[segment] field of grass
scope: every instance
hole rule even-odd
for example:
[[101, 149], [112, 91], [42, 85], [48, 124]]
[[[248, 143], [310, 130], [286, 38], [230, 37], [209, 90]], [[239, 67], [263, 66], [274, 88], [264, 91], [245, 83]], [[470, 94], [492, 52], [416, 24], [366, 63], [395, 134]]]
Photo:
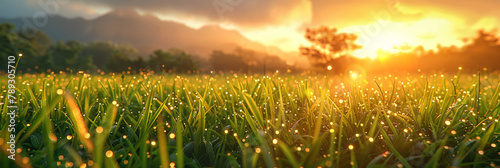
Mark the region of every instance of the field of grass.
[[[500, 94], [499, 82], [500, 74], [483, 72], [476, 74], [414, 74], [373, 76], [353, 75], [340, 76], [277, 74], [271, 76], [253, 75], [180, 75], [94, 75], [82, 74], [20, 75], [17, 79], [17, 98], [18, 112], [16, 128], [17, 158], [15, 162], [8, 159], [4, 149], [0, 154], [1, 166], [66, 167], [282, 167], [447, 167], [494, 167], [500, 164], [500, 126], [498, 119], [500, 108], [499, 98]], [[7, 148], [8, 131], [7, 100], [7, 78], [5, 74], [0, 79], [3, 92], [0, 98], [2, 114], [0, 119], [2, 149]]]

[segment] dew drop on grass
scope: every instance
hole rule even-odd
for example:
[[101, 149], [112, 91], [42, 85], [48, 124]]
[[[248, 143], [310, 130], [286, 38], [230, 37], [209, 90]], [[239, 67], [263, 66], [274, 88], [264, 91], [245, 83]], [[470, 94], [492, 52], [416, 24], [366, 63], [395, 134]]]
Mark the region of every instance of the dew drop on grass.
[[27, 157], [23, 157], [22, 160], [23, 164], [28, 164], [29, 162], [29, 158]]
[[103, 128], [100, 126], [99, 125], [96, 129], [97, 134], [98, 133], [102, 133], [103, 132]]
[[49, 139], [52, 141], [56, 142], [57, 140], [57, 136], [53, 133], [49, 133]]
[[449, 126], [450, 124], [451, 126], [451, 121], [450, 120], [446, 120], [445, 123], [445, 125]]
[[478, 153], [480, 155], [484, 155], [484, 151], [483, 150], [479, 150]]
[[57, 89], [56, 92], [59, 96], [60, 95], [64, 94], [64, 91], [61, 89]]
[[109, 150], [106, 152], [106, 156], [109, 158], [113, 156], [113, 151]]
[[348, 146], [349, 150], [353, 150], [354, 148], [354, 146], [352, 145], [350, 145]]

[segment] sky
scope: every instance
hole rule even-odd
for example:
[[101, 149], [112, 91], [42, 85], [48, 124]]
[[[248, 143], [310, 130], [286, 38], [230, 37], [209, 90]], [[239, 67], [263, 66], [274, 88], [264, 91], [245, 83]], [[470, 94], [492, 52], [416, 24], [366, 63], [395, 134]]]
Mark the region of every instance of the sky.
[[88, 19], [95, 18], [115, 9], [124, 8], [133, 8], [144, 14], [153, 14], [164, 20], [179, 22], [193, 28], [199, 28], [206, 25], [218, 25], [224, 28], [236, 30], [249, 39], [266, 45], [275, 46], [285, 51], [298, 51], [299, 46], [307, 46], [308, 42], [304, 38], [305, 29], [317, 27], [321, 25], [338, 28], [342, 32], [354, 33], [359, 35], [357, 43], [364, 47], [352, 54], [359, 57], [375, 57], [378, 51], [399, 52], [405, 48], [400, 46], [414, 46], [421, 45], [428, 49], [433, 49], [439, 44], [444, 46], [455, 45], [460, 46], [464, 44], [463, 39], [473, 37], [480, 28], [490, 32], [499, 26], [500, 14], [500, 0], [480, 0], [476, 1], [464, 0], [323, 0], [184, 0], [41, 0], [1, 0], [0, 17], [11, 18], [25, 16], [30, 17], [41, 11], [53, 15], [59, 15], [70, 18], [81, 17]]

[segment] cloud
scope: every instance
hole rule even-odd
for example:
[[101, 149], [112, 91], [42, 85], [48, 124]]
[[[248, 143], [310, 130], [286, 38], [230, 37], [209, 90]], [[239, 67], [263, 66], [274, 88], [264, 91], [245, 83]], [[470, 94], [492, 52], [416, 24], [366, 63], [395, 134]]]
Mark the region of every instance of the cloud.
[[244, 27], [259, 27], [273, 25], [283, 25], [307, 22], [311, 20], [311, 5], [309, 0], [275, 0], [271, 1], [265, 0], [146, 0], [144, 1], [132, 0], [32, 0], [20, 1], [12, 0], [6, 0], [0, 7], [0, 14], [4, 17], [11, 17], [29, 16], [38, 11], [43, 10], [38, 3], [51, 3], [53, 2], [62, 3], [57, 14], [71, 18], [75, 17], [92, 18], [102, 14], [107, 11], [123, 8], [134, 8], [143, 12], [161, 15], [183, 19], [195, 20], [207, 23], [224, 23]]
[[494, 0], [473, 1], [467, 0], [441, 0], [437, 1], [433, 0], [381, 0], [377, 1], [369, 0], [353, 0], [349, 1], [333, 0], [329, 1], [321, 0], [312, 0], [312, 10], [313, 12], [312, 25], [318, 25], [325, 24], [337, 27], [346, 27], [354, 25], [372, 24], [380, 19], [384, 19], [396, 22], [405, 22], [422, 20], [428, 18], [441, 18], [466, 24], [474, 24], [485, 17], [500, 19], [500, 10], [495, 9], [500, 5], [500, 1]]
[[310, 4], [308, 0], [282, 0], [278, 1], [256, 0], [150, 0], [146, 1], [128, 0], [109, 0], [105, 1], [91, 0], [85, 0], [87, 4], [94, 7], [104, 7], [112, 9], [123, 8], [128, 8], [132, 7], [145, 12], [150, 12], [165, 15], [176, 16], [180, 18], [197, 18], [201, 20], [209, 22], [222, 23], [226, 22], [241, 26], [250, 27], [257, 27], [272, 24], [289, 24], [292, 22], [304, 22], [310, 20]]
[[70, 18], [80, 17], [88, 19], [94, 18], [99, 16], [109, 11], [109, 9], [100, 7], [94, 7], [80, 1], [64, 0], [27, 0], [23, 1], [13, 0], [5, 0], [0, 7], [0, 16], [3, 18], [31, 17], [45, 15], [50, 16], [59, 15]]

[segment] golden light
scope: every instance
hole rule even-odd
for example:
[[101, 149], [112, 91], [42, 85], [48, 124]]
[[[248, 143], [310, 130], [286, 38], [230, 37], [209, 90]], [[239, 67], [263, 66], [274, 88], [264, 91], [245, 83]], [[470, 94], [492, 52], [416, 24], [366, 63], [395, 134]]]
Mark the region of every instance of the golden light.
[[56, 92], [58, 95], [63, 95], [64, 93], [65, 92], [61, 89], [57, 89]]
[[354, 148], [354, 146], [352, 145], [350, 145], [348, 146], [349, 150], [353, 150]]
[[257, 148], [255, 149], [256, 153], [261, 153], [261, 149], [259, 148]]
[[100, 126], [96, 128], [96, 132], [98, 133], [102, 133], [103, 131], [103, 127]]
[[445, 121], [445, 125], [449, 126], [450, 124], [451, 126], [451, 121], [447, 120]]
[[68, 113], [72, 119], [75, 123], [76, 133], [79, 137], [83, 137], [85, 138], [80, 138], [80, 140], [84, 146], [89, 150], [87, 151], [93, 151], [94, 146], [92, 142], [89, 138], [90, 138], [90, 133], [89, 133], [87, 128], [88, 128], [84, 120], [78, 105], [73, 97], [68, 93], [65, 94], [65, 98], [67, 101], [68, 105], [70, 108], [70, 112]]
[[65, 162], [65, 167], [73, 167], [74, 165], [74, 163], [72, 162], [67, 162], [66, 164]]
[[332, 70], [332, 66], [328, 65], [327, 68], [327, 70]]
[[480, 155], [484, 155], [484, 151], [483, 150], [479, 150], [478, 153]]
[[351, 78], [355, 80], [358, 78], [358, 74], [356, 72], [352, 72], [351, 70]]
[[29, 158], [27, 157], [23, 157], [22, 160], [23, 164], [28, 164], [29, 162]]
[[450, 31], [450, 27], [454, 26], [455, 21], [441, 18], [428, 18], [417, 21], [396, 22], [385, 20], [379, 20], [373, 24], [352, 26], [340, 30], [340, 32], [354, 33], [358, 35], [356, 43], [364, 47], [353, 52], [352, 54], [357, 57], [362, 58], [368, 57], [373, 59], [378, 56], [382, 56], [386, 54], [404, 52], [409, 52], [413, 47], [421, 45], [426, 49], [435, 49], [438, 43], [444, 46], [455, 45], [459, 47], [464, 45], [460, 37], [456, 32]]
[[113, 156], [113, 151], [109, 150], [106, 152], [106, 156], [109, 158]]
[[56, 142], [57, 140], [57, 136], [53, 133], [49, 133], [49, 139], [52, 141]]

